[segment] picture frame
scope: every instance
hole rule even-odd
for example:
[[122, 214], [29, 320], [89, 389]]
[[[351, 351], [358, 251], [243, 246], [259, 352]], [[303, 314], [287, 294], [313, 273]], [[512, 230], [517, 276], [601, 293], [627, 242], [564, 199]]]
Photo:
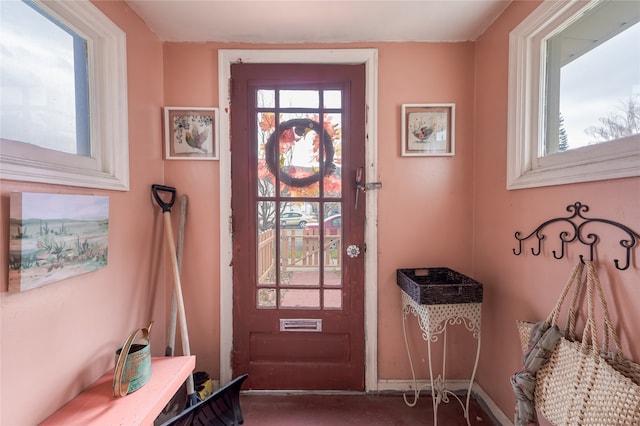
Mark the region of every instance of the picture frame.
[[165, 159], [170, 160], [219, 160], [218, 121], [218, 108], [188, 107], [180, 107], [168, 106], [164, 108], [165, 140]]
[[402, 156], [455, 156], [455, 103], [443, 103], [441, 104], [402, 104]]

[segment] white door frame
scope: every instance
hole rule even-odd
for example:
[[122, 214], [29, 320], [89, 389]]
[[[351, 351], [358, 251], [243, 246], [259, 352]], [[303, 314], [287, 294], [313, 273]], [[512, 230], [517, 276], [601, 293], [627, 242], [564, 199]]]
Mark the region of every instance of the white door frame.
[[[220, 218], [220, 382], [222, 386], [232, 379], [231, 355], [233, 334], [233, 276], [232, 272], [231, 189], [230, 116], [230, 89], [231, 65], [238, 62], [247, 63], [311, 63], [334, 64], [365, 64], [366, 80], [366, 106], [365, 175], [368, 181], [377, 181], [377, 82], [378, 60], [377, 49], [261, 50], [233, 50], [221, 49], [218, 53], [219, 95], [219, 128]], [[378, 390], [377, 350], [377, 262], [377, 191], [371, 191], [366, 194], [365, 255], [365, 387], [367, 391]]]

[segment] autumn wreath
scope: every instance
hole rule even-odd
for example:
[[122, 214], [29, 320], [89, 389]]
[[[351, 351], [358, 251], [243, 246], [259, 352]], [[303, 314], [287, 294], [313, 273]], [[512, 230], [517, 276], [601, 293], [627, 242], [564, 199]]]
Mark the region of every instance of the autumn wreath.
[[291, 129], [297, 136], [301, 136], [312, 130], [319, 134], [319, 130], [322, 126], [317, 122], [311, 119], [305, 118], [296, 118], [280, 123], [277, 129], [270, 136], [265, 146], [266, 152], [266, 163], [269, 170], [274, 176], [278, 173], [281, 181], [289, 186], [298, 188], [305, 187], [317, 182], [321, 179], [321, 173], [323, 170], [325, 176], [331, 175], [335, 169], [333, 163], [334, 149], [331, 137], [326, 129], [322, 128], [322, 141], [324, 149], [324, 167], [316, 173], [302, 178], [293, 176], [287, 171], [282, 168], [280, 162], [280, 150], [276, 140], [286, 131]]

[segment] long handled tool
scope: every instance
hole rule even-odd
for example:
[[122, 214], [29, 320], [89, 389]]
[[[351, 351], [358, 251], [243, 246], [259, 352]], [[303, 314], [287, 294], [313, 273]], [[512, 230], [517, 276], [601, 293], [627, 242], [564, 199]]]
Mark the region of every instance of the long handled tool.
[[[165, 232], [170, 252], [170, 259], [172, 266], [174, 281], [174, 291], [177, 303], [178, 313], [178, 318], [180, 326], [183, 353], [186, 357], [191, 355], [189, 341], [187, 325], [178, 264], [170, 217], [171, 208], [175, 202], [176, 192], [175, 188], [162, 185], [152, 184], [152, 193], [155, 200], [162, 209], [164, 218]], [[198, 398], [194, 388], [193, 374], [191, 374], [187, 380], [188, 407], [198, 403]], [[170, 200], [166, 203], [160, 196], [159, 192], [165, 192], [170, 194]]]
[[[165, 356], [170, 357], [174, 355], [176, 329], [177, 315], [177, 304], [175, 292], [172, 292], [172, 297], [169, 320], [167, 331], [167, 344], [165, 352]], [[181, 272], [182, 266], [182, 257], [183, 249], [184, 233], [186, 218], [186, 213], [188, 198], [186, 194], [180, 195], [180, 212], [178, 238], [176, 251], [177, 251], [176, 255], [179, 273]]]

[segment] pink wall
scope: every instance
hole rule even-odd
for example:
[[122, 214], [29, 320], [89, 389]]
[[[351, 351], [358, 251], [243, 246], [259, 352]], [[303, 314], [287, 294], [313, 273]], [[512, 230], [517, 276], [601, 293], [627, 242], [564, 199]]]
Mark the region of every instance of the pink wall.
[[[594, 215], [616, 219], [640, 230], [639, 204], [640, 178], [516, 191], [505, 191], [508, 34], [537, 4], [532, 2], [514, 2], [477, 43], [389, 43], [322, 46], [307, 45], [303, 48], [377, 48], [379, 53], [378, 121], [379, 177], [385, 184], [379, 194], [378, 254], [379, 268], [378, 368], [380, 380], [411, 378], [402, 337], [399, 291], [394, 281], [397, 267], [447, 266], [473, 276], [484, 284], [482, 352], [477, 381], [510, 417], [514, 401], [508, 377], [519, 368], [520, 358], [515, 319], [541, 319], [547, 313], [575, 258], [559, 261], [545, 257], [513, 256], [515, 230], [525, 231], [548, 218], [563, 215], [565, 206], [579, 200], [590, 205]], [[98, 6], [127, 33], [131, 184], [130, 192], [103, 191], [2, 181], [0, 266], [7, 271], [8, 193], [15, 190], [110, 195], [110, 264], [104, 270], [20, 294], [7, 293], [6, 275], [1, 278], [1, 424], [31, 424], [40, 421], [113, 365], [112, 353], [129, 331], [153, 318], [156, 322], [152, 345], [154, 356], [164, 353], [165, 318], [172, 282], [166, 262], [160, 213], [148, 194], [151, 183], [164, 183], [189, 196], [182, 279], [192, 351], [198, 357], [197, 369], [209, 372], [214, 379], [219, 376], [219, 165], [217, 161], [162, 161], [162, 106], [217, 106], [217, 51], [221, 48], [275, 49], [302, 46], [245, 45], [210, 43], [161, 43], [123, 2], [97, 2]], [[400, 156], [400, 109], [402, 103], [443, 103], [456, 102], [456, 156], [449, 158], [405, 158]], [[639, 269], [616, 273], [608, 266], [602, 271], [605, 285], [615, 278], [615, 288], [608, 292], [622, 314], [615, 315], [627, 355], [640, 360], [640, 343], [634, 341], [640, 316], [631, 303], [640, 298]], [[450, 335], [449, 378], [468, 376], [472, 340], [463, 332]], [[409, 324], [419, 379], [427, 377], [426, 349], [414, 322]]]
[[[381, 379], [410, 378], [410, 372], [401, 332], [400, 293], [395, 283], [395, 269], [403, 267], [448, 266], [471, 274], [473, 131], [473, 93], [474, 43], [429, 43], [379, 44], [340, 45], [336, 48], [377, 48], [379, 55], [379, 178], [385, 186], [379, 193], [379, 373]], [[219, 264], [219, 233], [218, 162], [168, 161], [165, 169], [167, 182], [190, 196], [183, 269], [183, 281], [193, 353], [198, 355], [198, 367], [216, 378], [219, 373]], [[165, 104], [177, 106], [217, 106], [217, 49], [280, 49], [292, 46], [220, 44], [216, 43], [164, 43]], [[400, 156], [401, 103], [452, 103], [456, 103], [456, 157], [406, 158]], [[417, 345], [415, 349], [420, 356], [418, 371], [422, 378], [426, 375], [426, 345]], [[422, 342], [419, 329], [411, 322], [412, 341]], [[450, 338], [455, 348], [467, 343], [454, 333]], [[451, 374], [465, 376], [452, 367]], [[304, 45], [305, 48], [336, 47]], [[468, 351], [459, 351], [464, 360]], [[197, 67], [184, 66], [198, 63]]]
[[[379, 98], [378, 109], [379, 174], [384, 186], [379, 192], [378, 241], [379, 284], [378, 297], [379, 316], [378, 321], [379, 380], [412, 378], [402, 333], [401, 294], [396, 282], [396, 268], [448, 267], [467, 274], [472, 273], [473, 143], [474, 43], [408, 43], [379, 45]], [[456, 103], [455, 157], [402, 157], [400, 145], [401, 133], [401, 105], [409, 103]], [[448, 378], [469, 377], [473, 363], [465, 356], [473, 351], [457, 349], [476, 342], [466, 333], [450, 333], [449, 338]], [[411, 331], [410, 344], [418, 378], [428, 378], [427, 348], [415, 319], [410, 316], [407, 323]], [[435, 344], [433, 353], [440, 354], [439, 346]]]
[[[219, 377], [219, 350], [220, 333], [219, 322], [220, 293], [219, 278], [220, 274], [219, 187], [219, 161], [165, 161], [166, 184], [174, 186], [180, 194], [186, 194], [188, 198], [187, 216], [185, 225], [184, 248], [181, 275], [192, 354], [197, 354], [197, 370], [208, 372], [213, 379]], [[165, 43], [163, 51], [164, 59], [164, 106], [216, 107], [218, 102], [217, 51], [211, 44], [181, 44]], [[180, 343], [176, 340], [177, 352], [182, 353]]]
[[[135, 14], [122, 2], [101, 2], [96, 5], [127, 33], [127, 42], [130, 179], [130, 191], [126, 192], [4, 181], [0, 182], [1, 207], [0, 212], [0, 268], [3, 272], [0, 279], [1, 383], [0, 423], [4, 425], [26, 425], [40, 422], [113, 366], [114, 353], [131, 330], [147, 324], [151, 318], [157, 320], [152, 335], [152, 351], [154, 355], [164, 354], [164, 294], [155, 288], [164, 285], [164, 279], [161, 213], [150, 198], [150, 184], [164, 181], [161, 140], [162, 72], [162, 45]], [[20, 191], [106, 195], [110, 196], [109, 251], [108, 266], [101, 270], [21, 293], [7, 293], [7, 261], [9, 210], [9, 195], [10, 191]]]
[[[506, 191], [506, 182], [508, 39], [509, 32], [533, 10], [539, 3], [518, 1], [511, 4], [476, 44], [476, 104], [474, 196], [474, 273], [485, 285], [485, 302], [483, 308], [483, 347], [478, 382], [507, 415], [511, 416], [515, 401], [508, 377], [521, 366], [521, 354], [515, 322], [520, 319], [536, 321], [544, 319], [550, 311], [581, 251], [574, 245], [566, 259], [554, 260], [550, 245], [538, 258], [528, 253], [518, 256], [513, 255], [511, 249], [516, 248], [515, 231], [530, 232], [549, 218], [569, 215], [564, 208], [578, 200], [591, 208], [586, 216], [606, 218], [623, 223], [638, 232], [640, 228], [640, 178], [634, 178], [512, 191]], [[636, 361], [640, 360], [639, 324], [640, 316], [637, 306], [640, 295], [640, 273], [636, 249], [633, 267], [625, 271], [616, 271], [611, 258], [625, 258], [617, 244], [620, 236], [603, 227], [599, 232], [605, 248], [600, 251], [600, 274], [617, 330], [621, 337], [625, 354]]]

